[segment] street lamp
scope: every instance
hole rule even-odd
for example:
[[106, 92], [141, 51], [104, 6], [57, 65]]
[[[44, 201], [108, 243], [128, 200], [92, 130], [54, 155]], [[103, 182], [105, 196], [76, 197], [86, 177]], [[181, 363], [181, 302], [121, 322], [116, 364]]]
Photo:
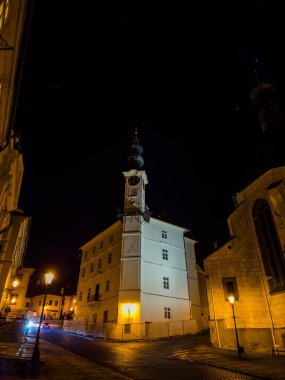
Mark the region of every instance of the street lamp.
[[232, 307], [232, 308], [234, 323], [236, 337], [237, 349], [239, 359], [241, 359], [241, 353], [242, 349], [239, 344], [238, 335], [236, 325], [236, 319], [235, 315], [234, 308], [235, 297], [233, 296], [229, 296], [228, 298], [230, 303]]
[[[7, 293], [7, 295], [6, 295], [3, 307], [1, 310], [3, 309], [5, 314], [5, 317], [11, 310], [11, 306], [10, 308], [9, 303], [14, 305], [16, 303], [16, 299], [14, 296], [11, 300], [12, 291], [16, 289], [19, 284], [19, 282], [16, 278], [12, 283], [12, 286], [13, 287], [4, 289]], [[1, 312], [0, 310], [0, 314], [1, 316]], [[8, 307], [7, 305], [8, 303]]]
[[45, 277], [45, 288], [44, 299], [39, 323], [33, 351], [32, 358], [32, 364], [34, 369], [38, 366], [40, 359], [39, 339], [40, 335], [40, 330], [43, 317], [44, 313], [44, 309], [46, 301], [48, 287], [51, 283], [53, 278], [53, 274], [49, 273], [48, 273], [44, 275]]

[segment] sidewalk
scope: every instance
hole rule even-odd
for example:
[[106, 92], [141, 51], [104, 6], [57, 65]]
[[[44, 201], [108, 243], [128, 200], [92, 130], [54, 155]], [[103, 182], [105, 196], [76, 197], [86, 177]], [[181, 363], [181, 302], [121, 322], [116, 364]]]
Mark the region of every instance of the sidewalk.
[[266, 379], [285, 380], [285, 354], [273, 355], [268, 354], [246, 353], [242, 354], [240, 359], [239, 359], [236, 351], [221, 349], [204, 345], [198, 345], [190, 349], [190, 356], [186, 359], [191, 363], [199, 363], [214, 366], [220, 368], [231, 370], [244, 374], [258, 376], [262, 379]]
[[[285, 380], [285, 355], [280, 356], [248, 353], [242, 354], [242, 359], [239, 359], [235, 351], [223, 350], [206, 345], [202, 344], [190, 348], [184, 360], [188, 361], [190, 367], [192, 364], [199, 363], [235, 371], [240, 373], [257, 376], [264, 380], [268, 379], [281, 380]], [[110, 380], [108, 379], [130, 380], [130, 378], [118, 374], [107, 368], [91, 362], [67, 351], [46, 341], [41, 339], [40, 344], [42, 365], [39, 373], [36, 379], [43, 380], [81, 380], [86, 378], [91, 379]], [[31, 340], [25, 344], [21, 346], [21, 350], [15, 346], [13, 353], [14, 357], [27, 357], [31, 356], [33, 341]], [[19, 380], [24, 378], [31, 379], [31, 375], [25, 377], [20, 375], [0, 375], [0, 380]], [[3, 351], [0, 344], [0, 358], [4, 357]], [[10, 350], [10, 356], [12, 359], [12, 350]]]
[[[96, 379], [109, 380], [113, 379], [124, 380], [131, 380], [130, 378], [119, 374], [107, 368], [94, 363], [48, 342], [42, 339], [40, 341], [41, 360], [40, 373], [35, 377], [39, 380], [69, 380]], [[21, 351], [20, 353], [19, 345], [9, 349], [9, 356], [3, 354], [3, 349], [1, 355], [1, 344], [0, 347], [0, 359], [5, 358], [3, 357], [9, 358], [9, 362], [13, 358], [27, 358], [31, 357], [33, 342], [29, 337], [27, 344], [21, 344]], [[5, 375], [0, 372], [0, 380], [19, 380], [24, 378], [28, 379], [35, 378], [31, 375], [16, 375], [18, 374]]]

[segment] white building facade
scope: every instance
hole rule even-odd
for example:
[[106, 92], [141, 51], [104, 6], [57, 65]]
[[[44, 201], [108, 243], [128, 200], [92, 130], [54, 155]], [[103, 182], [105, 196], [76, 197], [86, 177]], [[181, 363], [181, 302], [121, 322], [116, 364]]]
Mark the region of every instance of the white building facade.
[[75, 310], [75, 321], [81, 324], [80, 328], [93, 335], [102, 335], [109, 338], [129, 339], [164, 336], [199, 332], [201, 328], [201, 312], [195, 254], [195, 241], [185, 237], [186, 229], [152, 217], [145, 203], [145, 189], [148, 182], [146, 174], [142, 167], [142, 150], [136, 136], [132, 146], [133, 154], [129, 159], [130, 170], [123, 173], [125, 180], [124, 211], [121, 219], [81, 247], [82, 255], [77, 295], [78, 301]]

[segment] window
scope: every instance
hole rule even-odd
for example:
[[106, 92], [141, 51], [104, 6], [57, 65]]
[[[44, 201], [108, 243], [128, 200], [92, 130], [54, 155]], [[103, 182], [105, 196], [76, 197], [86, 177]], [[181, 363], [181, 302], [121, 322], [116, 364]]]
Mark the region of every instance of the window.
[[4, 22], [6, 22], [8, 18], [10, 2], [10, 0], [6, 0], [6, 4], [4, 16]]
[[164, 318], [166, 319], [170, 319], [171, 318], [170, 309], [169, 307], [164, 307]]
[[95, 293], [95, 301], [98, 301], [99, 299], [99, 294], [100, 284], [96, 284]]
[[114, 237], [112, 233], [109, 238], [109, 242], [112, 243], [113, 241], [113, 239]]
[[86, 276], [85, 275], [85, 268], [83, 268], [82, 271], [82, 277]]
[[137, 196], [138, 192], [137, 189], [132, 187], [133, 188], [130, 188], [129, 192], [129, 196]]
[[108, 279], [106, 282], [106, 288], [105, 289], [107, 293], [109, 290], [110, 281]]
[[97, 313], [94, 313], [93, 316], [93, 321], [96, 322], [97, 322]]
[[30, 302], [26, 302], [25, 307], [28, 308], [30, 307]]
[[90, 269], [90, 273], [93, 273], [94, 269], [94, 263], [91, 263]]
[[52, 300], [49, 300], [48, 304], [51, 306], [52, 306], [53, 302]]
[[79, 294], [79, 301], [83, 300], [82, 299], [82, 290]]
[[108, 256], [108, 264], [110, 264], [112, 260], [112, 253], [109, 253]]
[[58, 306], [58, 301], [56, 299], [55, 304], [55, 306]]
[[237, 285], [236, 278], [235, 277], [231, 277], [231, 278], [222, 278], [224, 291], [225, 300], [229, 301], [228, 300], [229, 296], [234, 296], [236, 301], [240, 298], [239, 297]]
[[264, 269], [266, 275], [269, 288], [271, 293], [285, 290], [285, 262], [284, 255], [273, 217], [268, 203], [265, 199], [260, 199], [255, 202], [253, 208], [252, 215], [255, 227], [255, 229], [261, 253]]
[[96, 247], [95, 245], [92, 249], [92, 253], [95, 253], [96, 251]]
[[104, 248], [103, 247], [103, 241], [101, 241], [100, 244], [100, 249]]
[[87, 302], [90, 302], [91, 298], [91, 288], [88, 288], [87, 297]]
[[167, 239], [167, 231], [163, 230], [162, 229], [161, 235], [163, 239]]
[[105, 310], [103, 314], [103, 323], [109, 322], [108, 321], [108, 310]]
[[99, 259], [97, 269], [101, 269], [102, 265], [102, 259]]
[[163, 277], [163, 285], [164, 289], [169, 289], [169, 278], [167, 277]]
[[39, 306], [41, 306], [41, 299], [39, 302]]
[[168, 260], [168, 250], [164, 249], [162, 249], [162, 256], [163, 260]]
[[86, 252], [85, 250], [84, 255], [85, 260], [87, 260], [87, 250]]

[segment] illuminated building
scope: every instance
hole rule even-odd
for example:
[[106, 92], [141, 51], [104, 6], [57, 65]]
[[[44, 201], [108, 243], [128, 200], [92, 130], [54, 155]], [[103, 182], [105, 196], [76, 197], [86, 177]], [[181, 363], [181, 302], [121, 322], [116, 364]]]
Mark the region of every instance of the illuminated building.
[[120, 216], [120, 220], [96, 236], [81, 247], [82, 255], [77, 291], [77, 304], [73, 325], [78, 322], [86, 323], [85, 327], [85, 333], [113, 338], [131, 339], [149, 337], [154, 337], [194, 333], [201, 330], [201, 312], [195, 254], [195, 240], [185, 237], [186, 229], [151, 216], [145, 201], [145, 193], [148, 182], [146, 173], [142, 168], [143, 164], [142, 149], [135, 134], [129, 159], [129, 171], [123, 172], [125, 180], [124, 210]]
[[[24, 304], [24, 282], [19, 284], [20, 293], [14, 292], [13, 281], [24, 274], [22, 266], [28, 237], [31, 218], [18, 209], [18, 202], [24, 169], [19, 136], [14, 130], [14, 123], [19, 91], [23, 53], [23, 36], [26, 19], [27, 1], [0, 0], [0, 310], [2, 315], [6, 315], [10, 309]], [[20, 298], [10, 295], [15, 294]]]
[[235, 332], [231, 306], [228, 299], [231, 295], [235, 297], [235, 307], [236, 324], [240, 345], [247, 352], [254, 351], [271, 353], [276, 347], [284, 350], [285, 342], [285, 259], [284, 254], [285, 236], [285, 160], [283, 144], [284, 140], [284, 119], [275, 101], [275, 91], [272, 85], [267, 83], [258, 83], [251, 96], [251, 100], [256, 109], [263, 135], [261, 154], [257, 163], [256, 169], [261, 172], [256, 179], [234, 195], [235, 209], [228, 218], [228, 223], [231, 239], [207, 257], [204, 261], [205, 271], [208, 275], [207, 280], [211, 339], [214, 346], [232, 349], [236, 348]]

